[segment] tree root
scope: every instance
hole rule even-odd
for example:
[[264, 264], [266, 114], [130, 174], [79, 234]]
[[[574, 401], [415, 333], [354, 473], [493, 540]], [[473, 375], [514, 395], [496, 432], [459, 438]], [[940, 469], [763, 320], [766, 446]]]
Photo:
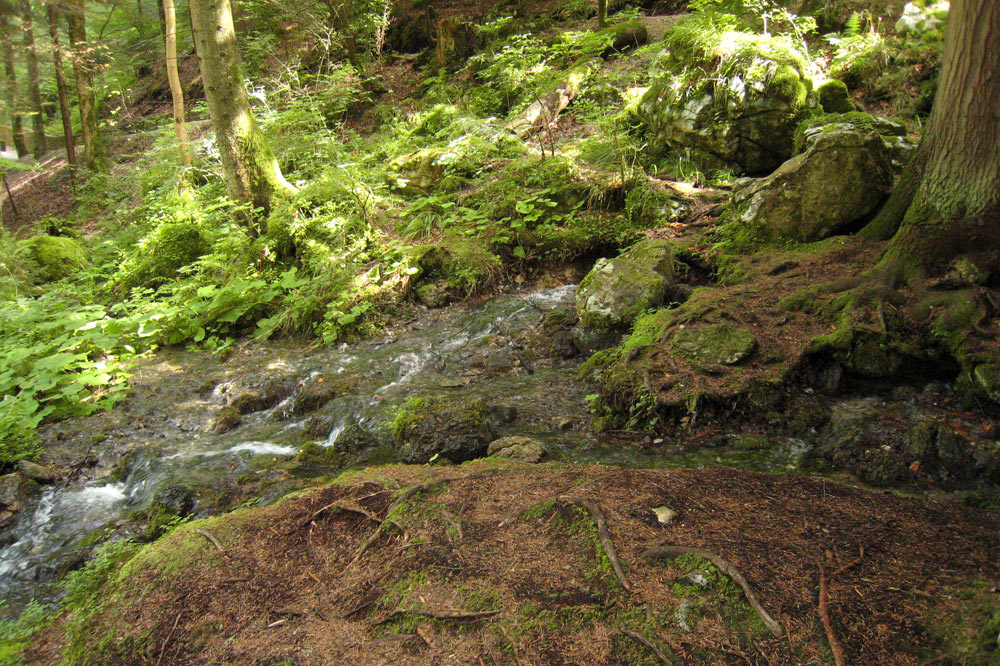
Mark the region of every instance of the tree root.
[[465, 611], [454, 609], [437, 610], [406, 608], [397, 608], [383, 618], [374, 623], [377, 625], [383, 624], [397, 615], [407, 614], [443, 620], [450, 620], [455, 621], [481, 619], [481, 618], [490, 617], [500, 614], [502, 610], [478, 611]]
[[559, 497], [558, 500], [578, 505], [590, 513], [596, 525], [600, 541], [605, 555], [610, 562], [613, 570], [623, 587], [631, 592], [632, 588], [625, 574], [608, 529], [605, 517], [597, 505], [588, 499], [578, 496], [565, 495]]
[[639, 553], [639, 556], [645, 559], [652, 559], [662, 557], [675, 557], [683, 555], [693, 555], [708, 560], [713, 564], [724, 574], [742, 588], [749, 604], [761, 619], [771, 634], [780, 639], [784, 634], [782, 627], [761, 605], [749, 583], [735, 565], [706, 549], [673, 545], [666, 545], [647, 549]]
[[580, 506], [590, 514], [596, 525], [603, 552], [608, 559], [616, 576], [624, 588], [631, 592], [632, 588], [626, 576], [607, 527], [607, 522], [603, 513], [591, 500], [575, 495], [554, 495], [521, 507], [513, 512], [498, 525], [503, 528], [515, 521], [518, 517], [534, 507], [552, 502], [562, 502]]
[[619, 633], [628, 637], [643, 645], [649, 649], [665, 664], [669, 666], [673, 664], [672, 660], [661, 650], [653, 643], [638, 633], [626, 630], [620, 630]]
[[820, 585], [819, 590], [818, 613], [824, 627], [826, 635], [833, 657], [835, 666], [844, 666], [844, 655], [842, 647], [834, 633], [827, 603], [828, 599], [827, 580], [823, 566], [819, 564], [820, 576]]
[[193, 532], [202, 536], [210, 542], [220, 553], [225, 553], [224, 549], [216, 538], [208, 532], [204, 530], [200, 529], [194, 529]]

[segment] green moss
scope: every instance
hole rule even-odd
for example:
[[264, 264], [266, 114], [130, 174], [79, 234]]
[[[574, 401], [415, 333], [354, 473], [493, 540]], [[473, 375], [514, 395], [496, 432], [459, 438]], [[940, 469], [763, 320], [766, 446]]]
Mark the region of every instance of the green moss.
[[126, 292], [134, 287], [156, 287], [176, 279], [178, 270], [191, 264], [209, 250], [208, 243], [198, 226], [192, 223], [183, 222], [165, 224], [158, 227], [140, 244], [134, 253], [124, 262], [117, 275], [115, 281]]
[[805, 105], [809, 91], [808, 87], [796, 68], [786, 64], [778, 67], [768, 85], [768, 91], [770, 95], [785, 102], [793, 109], [798, 109]]
[[83, 246], [77, 241], [69, 237], [40, 235], [32, 237], [24, 243], [29, 257], [38, 267], [34, 272], [36, 279], [40, 282], [47, 282], [61, 279], [69, 276], [87, 266], [89, 262], [87, 253]]
[[948, 597], [957, 600], [959, 607], [949, 604], [946, 610], [937, 612], [927, 629], [930, 636], [938, 642], [938, 651], [926, 656], [933, 657], [942, 652], [948, 655], [950, 663], [959, 663], [971, 666], [1000, 666], [1000, 602], [990, 590], [993, 583], [981, 581], [972, 583], [969, 587], [951, 591]]
[[844, 82], [836, 79], [831, 79], [820, 86], [817, 90], [821, 106], [826, 113], [848, 113], [855, 110], [854, 104], [850, 101], [848, 88]]
[[906, 132], [906, 127], [900, 123], [859, 111], [835, 112], [808, 115], [797, 124], [794, 134], [794, 152], [799, 153], [804, 151], [807, 137], [821, 130], [827, 125], [834, 129], [845, 125], [857, 131], [874, 133], [883, 136], [903, 136]]

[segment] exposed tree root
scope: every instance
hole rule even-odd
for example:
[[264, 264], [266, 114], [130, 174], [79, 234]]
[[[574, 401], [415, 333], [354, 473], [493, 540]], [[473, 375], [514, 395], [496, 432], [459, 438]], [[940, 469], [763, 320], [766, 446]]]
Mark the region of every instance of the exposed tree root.
[[666, 545], [647, 549], [639, 553], [640, 558], [653, 559], [661, 557], [675, 557], [683, 555], [693, 555], [707, 560], [714, 564], [718, 569], [741, 587], [745, 594], [749, 604], [762, 620], [772, 635], [779, 638], [785, 635], [780, 623], [775, 620], [761, 605], [749, 583], [736, 566], [707, 549], [672, 545]]
[[207, 539], [220, 553], [225, 553], [224, 549], [216, 538], [208, 532], [201, 529], [197, 529], [193, 532], [200, 535]]
[[577, 505], [588, 511], [592, 517], [596, 525], [603, 551], [610, 562], [613, 570], [624, 588], [628, 591], [632, 590], [624, 571], [608, 529], [605, 517], [601, 510], [589, 499], [577, 496], [566, 495], [558, 497], [559, 500]]
[[369, 511], [359, 506], [350, 506], [337, 501], [327, 505], [314, 512], [304, 524], [307, 524], [313, 521], [323, 513], [331, 509], [336, 509], [340, 511], [351, 512], [356, 513], [365, 517], [372, 521], [380, 524], [383, 521]]
[[673, 664], [672, 660], [661, 650], [653, 643], [638, 633], [626, 630], [621, 630], [620, 633], [640, 643], [649, 649], [665, 664], [669, 666]]
[[827, 603], [828, 599], [827, 580], [823, 566], [820, 564], [820, 583], [819, 592], [818, 613], [823, 624], [831, 652], [834, 660], [835, 666], [844, 666], [844, 655], [842, 647], [834, 633]]
[[374, 623], [377, 625], [383, 624], [397, 615], [405, 614], [414, 615], [436, 619], [457, 621], [466, 620], [471, 620], [494, 616], [500, 614], [501, 610], [479, 611], [465, 611], [453, 609], [437, 610], [406, 608], [397, 608], [383, 618]]

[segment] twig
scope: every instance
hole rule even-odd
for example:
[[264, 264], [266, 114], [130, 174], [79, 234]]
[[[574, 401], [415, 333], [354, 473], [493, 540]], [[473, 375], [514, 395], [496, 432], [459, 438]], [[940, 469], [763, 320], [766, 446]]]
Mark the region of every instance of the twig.
[[750, 605], [764, 623], [772, 635], [780, 639], [784, 634], [781, 625], [765, 610], [757, 598], [749, 583], [736, 566], [712, 552], [701, 548], [672, 545], [667, 545], [658, 547], [646, 549], [639, 554], [641, 558], [650, 559], [661, 557], [676, 557], [682, 555], [693, 555], [708, 560], [742, 588]]
[[844, 658], [843, 649], [836, 637], [834, 633], [827, 603], [828, 599], [827, 580], [823, 566], [819, 564], [820, 578], [818, 613], [823, 624], [834, 661], [835, 666], [844, 666]]
[[314, 512], [308, 520], [304, 524], [314, 521], [319, 516], [326, 511], [330, 509], [335, 508], [341, 511], [356, 513], [365, 517], [374, 522], [379, 523], [383, 522], [379, 518], [369, 511], [360, 506], [356, 507], [342, 504], [338, 501], [327, 505]]
[[620, 630], [620, 633], [631, 638], [650, 649], [663, 663], [669, 666], [673, 664], [672, 660], [666, 655], [653, 643], [638, 633], [626, 630]]
[[160, 653], [155, 666], [159, 666], [162, 660], [167, 648], [169, 641], [173, 634], [179, 622], [181, 615], [182, 614], [178, 613], [172, 626], [165, 639], [161, 647]]
[[831, 573], [830, 576], [831, 579], [855, 566], [861, 562], [864, 556], [864, 550], [863, 546], [859, 546], [860, 553], [858, 557], [854, 560], [842, 566]]
[[465, 611], [453, 609], [439, 610], [418, 609], [412, 608], [407, 609], [401, 608], [397, 608], [386, 616], [375, 623], [376, 625], [383, 624], [396, 615], [407, 614], [443, 620], [466, 620], [477, 619], [494, 616], [500, 614], [502, 610], [480, 611]]
[[603, 550], [611, 565], [614, 572], [626, 590], [631, 591], [631, 586], [627, 579], [609, 532], [605, 517], [597, 505], [588, 499], [578, 496], [563, 495], [558, 500], [578, 505], [588, 511], [592, 517], [596, 525]]
[[216, 538], [208, 532], [204, 530], [200, 529], [194, 529], [194, 533], [201, 535], [209, 541], [220, 553], [225, 553], [224, 549]]

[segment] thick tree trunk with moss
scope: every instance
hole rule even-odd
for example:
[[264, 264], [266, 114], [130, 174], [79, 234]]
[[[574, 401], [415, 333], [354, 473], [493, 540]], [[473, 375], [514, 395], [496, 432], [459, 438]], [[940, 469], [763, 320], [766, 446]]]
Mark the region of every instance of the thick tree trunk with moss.
[[58, 14], [55, 6], [56, 0], [49, 0], [46, 4], [48, 22], [53, 51], [53, 63], [65, 142], [65, 148], [69, 164], [75, 164], [76, 160], [75, 147], [75, 138], [73, 133], [71, 112], [69, 106], [65, 77], [63, 71], [62, 48], [59, 37], [58, 24]]
[[605, 27], [607, 20], [607, 16], [608, 0], [598, 0], [597, 5], [597, 18], [599, 27]]
[[93, 55], [86, 41], [85, 13], [84, 0], [69, 0], [67, 4], [67, 16], [81, 120], [81, 129], [84, 146], [84, 161], [87, 168], [96, 171], [103, 170], [107, 164], [106, 152], [99, 131], [96, 103], [92, 88], [92, 81], [94, 66]]
[[974, 0], [956, 0], [951, 3], [941, 75], [935, 101], [921, 145], [882, 214], [865, 230], [870, 237], [892, 237], [883, 256], [883, 265], [899, 266], [911, 282], [939, 271], [957, 256], [965, 256], [980, 268], [992, 271], [994, 282], [1000, 279], [1000, 106], [1000, 48], [995, 48], [1000, 36], [1000, 3]]
[[174, 4], [173, 0], [163, 0], [163, 4], [166, 26], [165, 45], [166, 61], [166, 68], [173, 104], [173, 115], [174, 125], [182, 161], [186, 166], [191, 164], [192, 158], [185, 121], [185, 111], [183, 91], [179, 77], [177, 61], [176, 17]]
[[5, 101], [7, 105], [10, 118], [14, 147], [19, 156], [27, 154], [27, 150], [23, 126], [23, 119], [18, 107], [19, 98], [13, 46], [12, 27], [6, 15], [0, 10], [0, 48], [3, 56], [6, 79]]
[[245, 88], [229, 0], [191, 0], [189, 6], [206, 98], [215, 131], [228, 191], [232, 198], [268, 212], [275, 196], [295, 191], [284, 178], [266, 139], [253, 117], [247, 92]]
[[44, 119], [41, 106], [40, 77], [38, 60], [35, 43], [32, 4], [30, 0], [23, 0], [22, 21], [23, 40], [27, 64], [30, 107], [32, 116], [33, 152], [36, 158], [40, 159], [47, 149], [44, 131]]

